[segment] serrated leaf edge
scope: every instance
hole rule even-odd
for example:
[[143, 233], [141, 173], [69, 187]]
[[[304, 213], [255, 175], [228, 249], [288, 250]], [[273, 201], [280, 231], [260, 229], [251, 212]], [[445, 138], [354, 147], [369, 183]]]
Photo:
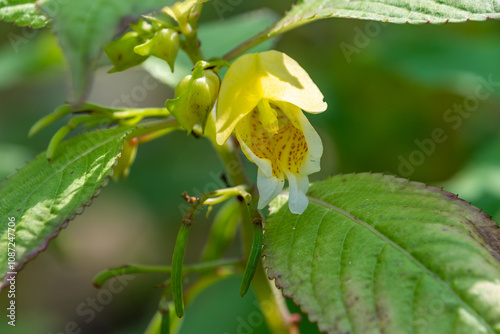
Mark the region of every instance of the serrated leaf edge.
[[[394, 247], [399, 251], [406, 256], [426, 273], [432, 277], [459, 301], [462, 306], [463, 306], [480, 321], [482, 325], [489, 329], [489, 332], [494, 332], [490, 324], [485, 321], [477, 312], [464, 302], [462, 298], [441, 279], [406, 251], [394, 242], [375, 230], [369, 225], [363, 222], [348, 212], [321, 200], [308, 196], [309, 202], [314, 202], [325, 207], [336, 211], [357, 222], [361, 222], [363, 227], [369, 226], [367, 228], [378, 236], [388, 244]], [[441, 193], [452, 200], [458, 201], [462, 205], [469, 206], [473, 213], [482, 216], [488, 221], [495, 223], [496, 228], [500, 228], [492, 219], [489, 215], [484, 212], [470, 203], [458, 197], [458, 195], [444, 190], [435, 186], [431, 186], [421, 182], [412, 181], [388, 174], [367, 172], [369, 173], [358, 173], [354, 172], [350, 174], [357, 175], [367, 174], [377, 176], [381, 178], [389, 178], [396, 182], [405, 183], [435, 192]], [[302, 306], [297, 297], [290, 293], [289, 287], [284, 284], [279, 274], [275, 275], [271, 274], [269, 266], [264, 265], [264, 269], [267, 270], [266, 274], [269, 280], [273, 280], [276, 287], [282, 291], [284, 297], [292, 300], [294, 304], [300, 306], [302, 312], [308, 316], [309, 320], [317, 324], [320, 331], [327, 331], [328, 329], [321, 325], [318, 318], [303, 310]], [[500, 241], [495, 248], [488, 249], [484, 246], [496, 260], [500, 261]], [[264, 252], [266, 243], [264, 241], [261, 257], [265, 259], [266, 255]], [[482, 233], [475, 228], [482, 240], [486, 242]], [[286, 190], [280, 194], [287, 194]], [[264, 223], [264, 237], [265, 235], [265, 225]], [[337, 176], [342, 176], [345, 174], [341, 174]], [[487, 244], [491, 246], [489, 242]]]
[[[403, 22], [398, 22], [396, 17], [382, 20], [376, 19], [363, 18], [358, 16], [345, 16], [332, 12], [328, 14], [318, 14], [317, 11], [312, 11], [302, 15], [290, 18], [280, 22], [272, 28], [267, 35], [270, 37], [293, 29], [308, 23], [314, 20], [333, 18], [356, 19], [366, 21], [372, 21], [397, 24], [415, 24], [413, 25], [434, 24], [459, 23], [474, 21], [479, 21], [496, 20], [500, 19], [500, 14], [493, 16], [486, 16], [483, 20], [469, 18], [457, 19], [435, 20], [419, 21], [413, 21], [407, 20]], [[293, 9], [296, 5], [294, 3], [292, 7]], [[338, 6], [328, 6], [334, 8]], [[329, 7], [320, 9], [323, 10]], [[284, 14], [287, 15], [288, 11]]]
[[[132, 130], [112, 137], [96, 146], [91, 149], [87, 150], [84, 154], [94, 150], [110, 141], [122, 136], [123, 140], [121, 148], [113, 163], [112, 167], [109, 172], [103, 179], [101, 183], [96, 190], [82, 205], [75, 209], [71, 215], [61, 221], [60, 225], [40, 246], [23, 257], [23, 261], [16, 264], [15, 275], [9, 275], [10, 277], [15, 276], [22, 270], [27, 263], [32, 260], [40, 253], [46, 250], [51, 240], [55, 239], [63, 229], [67, 227], [70, 221], [74, 220], [78, 216], [83, 214], [86, 208], [92, 205], [94, 199], [99, 196], [103, 188], [109, 184], [109, 179], [114, 175], [114, 169], [116, 166], [123, 150], [123, 143], [128, 134], [132, 133]], [[2, 277], [2, 282], [0, 286], [0, 292], [9, 284], [5, 279], [7, 274]], [[69, 163], [64, 166], [68, 165], [72, 162], [76, 161], [76, 158]], [[83, 155], [79, 155], [80, 158]]]

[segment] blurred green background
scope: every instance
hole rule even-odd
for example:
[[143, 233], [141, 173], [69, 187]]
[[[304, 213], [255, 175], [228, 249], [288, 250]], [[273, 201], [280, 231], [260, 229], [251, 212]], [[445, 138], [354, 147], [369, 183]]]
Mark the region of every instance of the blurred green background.
[[[329, 106], [327, 113], [308, 117], [322, 137], [325, 149], [321, 172], [310, 178], [315, 181], [333, 174], [372, 171], [392, 174], [439, 186], [458, 194], [494, 217], [500, 218], [500, 45], [500, 21], [458, 24], [410, 26], [342, 19], [329, 19], [316, 22], [287, 33], [275, 41], [274, 48], [290, 55], [306, 69], [322, 91]], [[50, 245], [17, 276], [17, 292], [18, 318], [15, 330], [0, 322], [0, 333], [72, 333], [65, 327], [74, 322], [81, 333], [142, 333], [156, 309], [160, 290], [153, 288], [166, 277], [159, 275], [137, 275], [89, 320], [88, 303], [100, 293], [90, 285], [93, 276], [103, 269], [129, 263], [170, 264], [175, 237], [182, 214], [179, 207], [183, 190], [197, 196], [219, 184], [223, 168], [208, 141], [174, 133], [140, 147], [131, 175], [125, 182], [110, 182], [92, 206], [70, 223]], [[54, 36], [46, 29], [36, 31], [0, 22], [0, 178], [3, 179], [45, 149], [51, 136], [64, 123], [60, 122], [29, 139], [26, 134], [35, 121], [65, 102], [66, 90], [65, 64]], [[239, 278], [232, 278], [221, 282], [201, 294], [187, 310], [181, 333], [269, 333], [263, 324], [245, 329], [242, 324], [260, 318], [252, 293], [242, 299], [238, 293]], [[149, 83], [146, 96], [134, 94], [132, 107], [161, 106], [174, 94], [166, 85], [156, 84], [141, 67], [123, 73], [106, 74], [110, 67], [103, 58], [103, 66], [97, 71], [89, 101], [107, 105], [124, 103], [124, 94], [132, 94], [145, 80]], [[242, 2], [222, 0], [206, 3], [201, 22], [222, 23], [241, 13], [267, 7], [279, 14], [290, 8], [292, 1], [261, 1]], [[192, 228], [185, 262], [196, 261], [210, 225], [210, 219], [200, 218]], [[208, 48], [226, 35], [202, 41], [202, 47]], [[315, 333], [314, 326], [303, 322], [303, 333]], [[4, 291], [0, 296], [0, 305], [6, 305], [7, 299]], [[229, 251], [238, 254], [239, 246], [236, 242]], [[250, 174], [256, 176], [255, 168], [249, 165]]]

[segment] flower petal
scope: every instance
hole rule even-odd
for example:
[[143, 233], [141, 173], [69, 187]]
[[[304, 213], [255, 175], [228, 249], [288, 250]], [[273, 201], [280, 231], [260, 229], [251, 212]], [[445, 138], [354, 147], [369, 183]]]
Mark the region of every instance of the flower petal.
[[326, 110], [327, 105], [323, 100], [323, 95], [307, 73], [297, 62], [285, 54], [277, 51], [272, 50], [266, 52], [245, 55], [237, 59], [231, 66], [225, 76], [220, 89], [219, 100], [217, 106], [217, 118], [216, 127], [218, 144], [222, 145], [231, 134], [239, 120], [240, 120], [255, 108], [261, 99], [264, 99], [289, 102], [303, 110], [312, 113], [318, 113]]
[[325, 111], [328, 105], [323, 100], [324, 96], [319, 89], [314, 83], [308, 74], [296, 61], [285, 54], [274, 50], [260, 53], [260, 66], [262, 71], [268, 75], [262, 77], [261, 82], [261, 90], [264, 98], [271, 100], [285, 101], [295, 105], [305, 111], [312, 113], [317, 113]]
[[280, 178], [273, 176], [267, 176], [262, 172], [260, 167], [258, 171], [257, 181], [257, 185], [259, 192], [258, 209], [263, 209], [267, 205], [275, 198], [277, 197], [282, 190], [284, 186], [284, 179], [282, 175]]
[[262, 126], [258, 118], [258, 113], [254, 111], [242, 119], [238, 124], [236, 128], [236, 135], [238, 142], [239, 142], [243, 152], [249, 160], [255, 163], [264, 174], [269, 177], [273, 175], [277, 176], [283, 173], [276, 168], [276, 162], [273, 167], [274, 155], [272, 150], [273, 149], [267, 146], [270, 140], [267, 131]]
[[[307, 147], [306, 155], [301, 161], [300, 159], [301, 164], [299, 167], [298, 174], [295, 170], [296, 174], [308, 175], [320, 171], [320, 161], [323, 151], [323, 147], [321, 139], [316, 131], [302, 111], [298, 107], [286, 102], [275, 101], [274, 103], [286, 116], [296, 129], [296, 141], [305, 140]], [[286, 142], [293, 142], [290, 137]], [[301, 152], [294, 151], [295, 156]], [[291, 172], [295, 172], [289, 168], [288, 168]], [[298, 147], [300, 144], [296, 144]], [[291, 133], [290, 129], [288, 132]]]
[[306, 195], [309, 185], [308, 176], [302, 175], [296, 175], [292, 173], [285, 171], [287, 178], [289, 182], [289, 208], [292, 213], [298, 214], [302, 214], [308, 206], [308, 199]]
[[216, 123], [217, 137], [217, 142], [220, 146], [226, 141], [231, 134], [239, 120], [251, 112], [261, 99], [260, 83], [260, 77], [259, 54], [247, 54], [237, 59], [231, 66], [225, 75], [220, 88], [219, 99], [217, 105], [217, 119]]

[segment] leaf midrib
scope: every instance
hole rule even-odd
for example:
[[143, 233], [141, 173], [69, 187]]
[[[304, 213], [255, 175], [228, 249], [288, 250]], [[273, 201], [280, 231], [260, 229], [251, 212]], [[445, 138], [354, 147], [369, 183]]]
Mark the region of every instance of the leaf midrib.
[[393, 247], [420, 268], [425, 273], [434, 279], [458, 300], [461, 305], [485, 326], [489, 333], [495, 333], [490, 324], [482, 317], [458, 295], [453, 289], [436, 274], [429, 269], [422, 263], [415, 258], [411, 254], [396, 243], [381, 233], [369, 224], [356, 217], [350, 213], [336, 206], [316, 198], [309, 196], [307, 196], [310, 201], [327, 209], [335, 211], [343, 215], [357, 224], [367, 229], [385, 242]]

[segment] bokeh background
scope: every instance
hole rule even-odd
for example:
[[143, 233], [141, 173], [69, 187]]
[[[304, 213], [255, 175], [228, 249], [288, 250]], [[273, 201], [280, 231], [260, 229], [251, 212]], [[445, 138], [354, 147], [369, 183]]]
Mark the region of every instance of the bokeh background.
[[[309, 118], [322, 137], [325, 149], [321, 172], [313, 176], [314, 181], [334, 174], [371, 171], [392, 174], [439, 186], [459, 195], [499, 220], [500, 212], [500, 21], [439, 25], [396, 25], [345, 19], [329, 19], [310, 24], [285, 34], [274, 42], [274, 48], [290, 55], [306, 69], [322, 91], [329, 106], [327, 112]], [[195, 196], [219, 183], [223, 168], [209, 142], [178, 132], [141, 146], [129, 179], [119, 183], [111, 182], [82, 216], [78, 216], [41, 254], [21, 271], [17, 279], [17, 327], [13, 329], [0, 320], [0, 333], [80, 333], [67, 324], [74, 322], [81, 333], [142, 333], [156, 310], [160, 291], [153, 287], [166, 278], [161, 275], [137, 275], [90, 319], [88, 303], [100, 293], [91, 284], [93, 276], [103, 269], [128, 263], [169, 264], [182, 213], [179, 207], [183, 190]], [[48, 29], [34, 30], [0, 22], [0, 180], [13, 173], [46, 147], [51, 136], [64, 122], [57, 123], [32, 138], [27, 138], [28, 129], [38, 119], [66, 101], [66, 66], [55, 38]], [[263, 324], [244, 329], [240, 323], [259, 318], [252, 292], [243, 299], [238, 295], [239, 277], [220, 282], [201, 294], [187, 310], [181, 333], [269, 333]], [[147, 95], [132, 100], [133, 107], [163, 106], [165, 100], [173, 95], [172, 89], [161, 83], [157, 83], [140, 67], [122, 73], [106, 74], [110, 68], [103, 56], [102, 66], [97, 72], [89, 100], [106, 106], [125, 101], [122, 94], [129, 94], [146, 79], [148, 83]], [[201, 21], [205, 23], [226, 21], [239, 14], [265, 7], [280, 15], [291, 6], [292, 1], [234, 1], [218, 0], [205, 4]], [[210, 219], [200, 218], [192, 228], [186, 262], [196, 261], [210, 225]], [[232, 31], [225, 30], [215, 39], [201, 41], [206, 48], [219, 39], [230, 39]], [[303, 321], [303, 333], [316, 333], [314, 326]], [[229, 249], [228, 254], [239, 254], [237, 242]], [[0, 305], [7, 305], [6, 292], [1, 292]], [[249, 165], [250, 174], [256, 176], [255, 168]], [[438, 140], [432, 138], [436, 132], [440, 133]]]

